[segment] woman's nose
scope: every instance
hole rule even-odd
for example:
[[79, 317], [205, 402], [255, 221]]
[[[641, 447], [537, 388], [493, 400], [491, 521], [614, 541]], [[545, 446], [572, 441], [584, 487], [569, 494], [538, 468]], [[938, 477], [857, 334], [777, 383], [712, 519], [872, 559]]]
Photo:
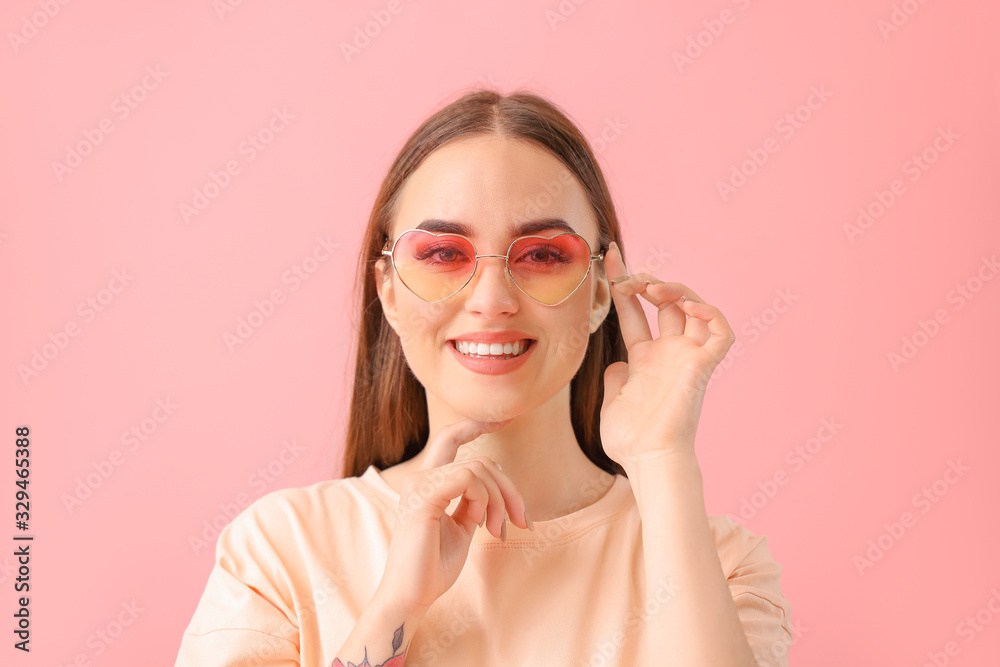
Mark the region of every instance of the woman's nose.
[[479, 257], [475, 275], [465, 289], [470, 290], [465, 307], [492, 317], [501, 312], [511, 312], [517, 310], [518, 300], [517, 292], [519, 288], [515, 285], [506, 269], [506, 263], [503, 257]]

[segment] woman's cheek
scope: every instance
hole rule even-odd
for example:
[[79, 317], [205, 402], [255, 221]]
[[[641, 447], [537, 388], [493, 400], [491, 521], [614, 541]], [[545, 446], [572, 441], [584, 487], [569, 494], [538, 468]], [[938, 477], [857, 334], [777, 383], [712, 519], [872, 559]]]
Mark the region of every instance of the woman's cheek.
[[582, 363], [589, 340], [590, 332], [590, 323], [588, 319], [581, 319], [572, 324], [569, 329], [565, 331], [555, 344], [551, 353], [553, 360], [561, 366], [568, 365], [575, 369]]
[[398, 321], [400, 342], [407, 363], [418, 379], [422, 376], [421, 369], [428, 364], [435, 364], [427, 357], [434, 352], [430, 349], [439, 338], [435, 322], [431, 321], [427, 308], [412, 308], [399, 311], [399, 317]]
[[427, 341], [435, 339], [433, 329], [440, 323], [442, 312], [442, 306], [437, 303], [429, 304], [422, 302], [418, 304], [408, 302], [400, 305], [398, 321], [400, 339], [405, 349], [415, 348]]

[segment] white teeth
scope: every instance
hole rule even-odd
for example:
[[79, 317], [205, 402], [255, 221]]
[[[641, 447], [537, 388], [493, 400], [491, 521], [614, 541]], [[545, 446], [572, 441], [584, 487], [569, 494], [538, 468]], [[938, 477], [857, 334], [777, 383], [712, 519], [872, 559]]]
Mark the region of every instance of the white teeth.
[[494, 343], [490, 344], [465, 341], [453, 341], [456, 347], [461, 354], [469, 356], [473, 355], [477, 356], [514, 357], [519, 355], [527, 349], [528, 341], [516, 341], [512, 343]]

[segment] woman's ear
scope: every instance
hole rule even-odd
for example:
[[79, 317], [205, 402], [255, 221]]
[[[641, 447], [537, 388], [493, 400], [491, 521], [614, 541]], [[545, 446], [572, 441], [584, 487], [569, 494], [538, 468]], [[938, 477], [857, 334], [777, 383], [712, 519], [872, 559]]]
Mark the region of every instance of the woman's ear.
[[383, 312], [390, 325], [398, 336], [399, 332], [397, 324], [397, 319], [394, 286], [391, 276], [392, 266], [383, 256], [376, 261], [374, 269], [374, 276], [377, 293], [382, 306]]
[[590, 322], [590, 334], [594, 333], [601, 325], [609, 313], [612, 302], [612, 296], [610, 292], [610, 288], [602, 262], [600, 267], [593, 274], [595, 279], [596, 285], [594, 298], [592, 302]]

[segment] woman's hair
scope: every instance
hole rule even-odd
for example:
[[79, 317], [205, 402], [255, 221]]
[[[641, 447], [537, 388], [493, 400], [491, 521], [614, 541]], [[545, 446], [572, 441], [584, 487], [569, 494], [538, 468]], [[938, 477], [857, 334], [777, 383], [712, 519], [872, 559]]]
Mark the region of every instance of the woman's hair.
[[[619, 224], [607, 184], [585, 137], [565, 114], [552, 103], [535, 94], [519, 91], [507, 95], [481, 88], [468, 93], [429, 117], [407, 140], [386, 175], [372, 208], [359, 260], [357, 280], [361, 285], [361, 297], [353, 392], [347, 433], [343, 476], [361, 476], [370, 464], [382, 470], [417, 455], [430, 436], [426, 392], [407, 364], [398, 336], [385, 317], [376, 290], [374, 266], [383, 256], [398, 208], [400, 191], [408, 178], [433, 151], [454, 140], [479, 135], [494, 135], [528, 142], [553, 154], [576, 176], [586, 193], [597, 222], [599, 253], [606, 251], [612, 239], [622, 248]], [[588, 458], [607, 473], [624, 474], [624, 470], [604, 452], [600, 438], [600, 411], [603, 399], [603, 372], [609, 364], [626, 359], [626, 350], [613, 300], [608, 315], [590, 338], [584, 360], [571, 382], [571, 419], [577, 441]]]

